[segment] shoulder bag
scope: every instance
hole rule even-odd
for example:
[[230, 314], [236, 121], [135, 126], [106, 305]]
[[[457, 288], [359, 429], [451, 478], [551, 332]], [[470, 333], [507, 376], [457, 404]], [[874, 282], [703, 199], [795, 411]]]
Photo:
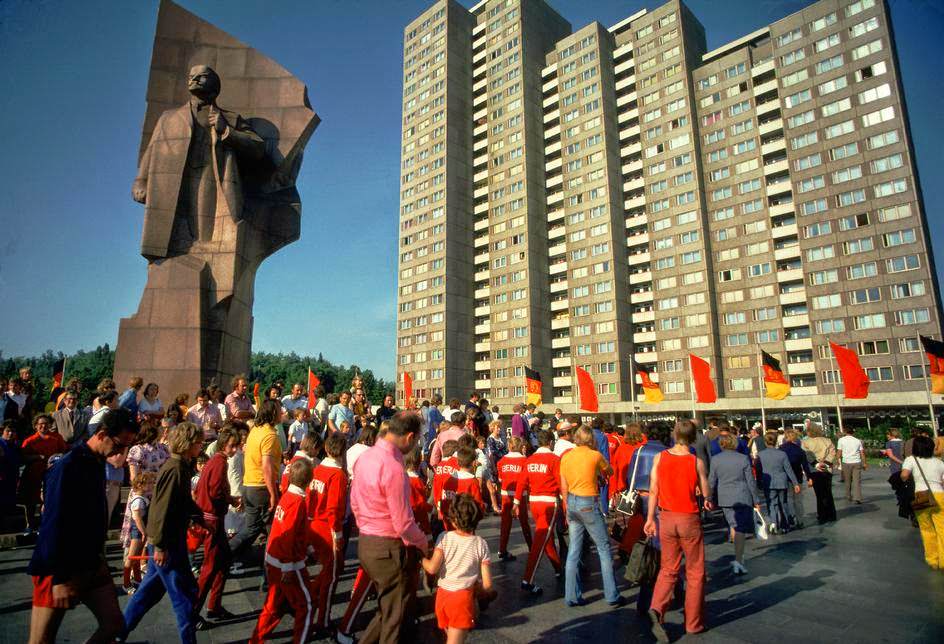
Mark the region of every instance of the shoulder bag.
[[924, 474], [918, 457], [913, 457], [928, 490], [918, 491], [915, 492], [911, 505], [912, 510], [915, 511], [931, 508], [937, 505], [936, 499], [930, 489], [930, 486]]
[[625, 579], [634, 585], [647, 586], [653, 586], [659, 573], [661, 552], [653, 544], [651, 539], [637, 542], [631, 552], [624, 574]]
[[618, 498], [615, 508], [616, 511], [630, 517], [640, 512], [641, 506], [641, 499], [639, 494], [635, 487], [635, 482], [636, 474], [641, 456], [638, 451], [642, 449], [641, 445], [637, 451], [629, 488], [621, 493]]

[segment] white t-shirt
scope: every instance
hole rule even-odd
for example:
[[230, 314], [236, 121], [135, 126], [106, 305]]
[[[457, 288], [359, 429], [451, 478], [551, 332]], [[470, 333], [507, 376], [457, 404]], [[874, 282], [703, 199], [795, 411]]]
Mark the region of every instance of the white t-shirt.
[[837, 449], [842, 451], [841, 459], [843, 464], [858, 464], [862, 463], [860, 451], [864, 448], [862, 442], [857, 438], [851, 435], [846, 434], [837, 441]]
[[[909, 456], [902, 462], [902, 470], [910, 470], [912, 479], [915, 483], [915, 491], [927, 491], [930, 484], [930, 491], [934, 493], [940, 493], [944, 492], [944, 483], [941, 482], [944, 477], [944, 461], [938, 458], [920, 458], [921, 471], [918, 467], [915, 456]], [[924, 482], [926, 477], [927, 483]]]
[[568, 440], [560, 438], [555, 441], [554, 448], [554, 453], [558, 456], [562, 456], [566, 452], [575, 447], [574, 443]]
[[475, 535], [460, 535], [453, 531], [443, 533], [438, 537], [435, 547], [443, 551], [444, 559], [440, 572], [439, 587], [449, 591], [460, 591], [471, 587], [479, 580], [481, 569], [481, 563], [490, 561], [488, 544], [482, 537]]
[[139, 413], [148, 414], [155, 414], [159, 412], [164, 408], [159, 398], [155, 399], [153, 403], [142, 397], [142, 398], [138, 404]]
[[356, 443], [347, 449], [346, 456], [347, 471], [349, 478], [353, 478], [354, 474], [354, 466], [360, 455], [370, 449], [370, 447], [364, 444]]

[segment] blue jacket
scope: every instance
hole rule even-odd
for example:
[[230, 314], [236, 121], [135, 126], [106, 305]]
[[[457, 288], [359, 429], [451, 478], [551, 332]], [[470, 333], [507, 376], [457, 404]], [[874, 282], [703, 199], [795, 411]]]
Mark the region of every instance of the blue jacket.
[[[711, 457], [721, 453], [723, 449], [720, 445], [718, 438], [716, 438], [710, 441], [710, 449], [709, 449]], [[742, 454], [749, 456], [749, 449], [746, 441], [739, 436], [736, 451]]]
[[608, 464], [610, 463], [609, 443], [608, 442], [605, 434], [600, 430], [594, 429], [593, 432], [596, 450], [601, 453]]
[[713, 457], [709, 474], [709, 487], [713, 492], [714, 502], [720, 507], [751, 506], [760, 504], [760, 498], [754, 478], [749, 457], [737, 451], [729, 450], [724, 450]]
[[62, 583], [72, 577], [97, 570], [103, 563], [107, 526], [107, 507], [105, 491], [104, 461], [91, 451], [85, 442], [76, 446], [49, 469], [45, 476], [44, 505], [39, 536], [27, 570], [30, 575], [39, 576], [52, 575], [54, 584]]
[[781, 445], [780, 450], [786, 453], [790, 464], [796, 477], [798, 482], [802, 482], [805, 478], [809, 478], [811, 472], [808, 459], [805, 452], [799, 444], [790, 442], [785, 442]]
[[636, 470], [635, 489], [643, 491], [649, 491], [649, 482], [655, 456], [659, 453], [668, 449], [667, 446], [656, 440], [649, 440], [647, 443], [635, 450], [626, 473], [627, 488], [632, 477], [633, 469], [636, 468], [636, 461], [639, 459], [638, 469]]
[[785, 489], [798, 483], [786, 453], [778, 449], [765, 449], [758, 452], [758, 479], [763, 489]]

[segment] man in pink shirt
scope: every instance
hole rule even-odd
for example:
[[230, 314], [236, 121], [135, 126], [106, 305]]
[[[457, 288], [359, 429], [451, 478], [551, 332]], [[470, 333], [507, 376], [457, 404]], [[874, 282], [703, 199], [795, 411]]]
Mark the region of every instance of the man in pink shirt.
[[442, 460], [442, 446], [449, 440], [458, 440], [459, 437], [467, 432], [463, 424], [465, 420], [465, 416], [460, 412], [455, 412], [447, 419], [450, 421], [448, 427], [444, 426], [448, 423], [443, 422], [440, 425], [441, 430], [433, 444], [430, 454], [430, 465], [434, 467]]
[[421, 437], [422, 419], [416, 412], [404, 411], [392, 416], [387, 433], [357, 459], [350, 495], [352, 511], [359, 529], [358, 556], [364, 570], [377, 587], [379, 608], [360, 642], [368, 643], [381, 642], [385, 644], [411, 640], [408, 633], [400, 633], [413, 625], [419, 560], [427, 547], [427, 537], [414, 520], [410, 504], [410, 484], [403, 462], [403, 454], [410, 452]]

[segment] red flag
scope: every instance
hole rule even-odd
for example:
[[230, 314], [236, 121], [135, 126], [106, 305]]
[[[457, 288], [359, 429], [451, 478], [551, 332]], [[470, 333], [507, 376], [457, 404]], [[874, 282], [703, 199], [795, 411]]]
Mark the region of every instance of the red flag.
[[863, 399], [868, 397], [870, 381], [865, 371], [861, 366], [856, 352], [836, 344], [830, 341], [830, 345], [837, 362], [844, 386], [844, 398], [849, 399]]
[[715, 387], [710, 374], [710, 363], [696, 356], [689, 354], [692, 378], [694, 385], [697, 402], [704, 403], [712, 403], [716, 402], [717, 398]]
[[309, 409], [313, 409], [317, 401], [317, 396], [315, 393], [315, 389], [321, 384], [319, 379], [309, 368], [308, 373], [308, 401], [307, 405]]
[[599, 408], [598, 400], [594, 383], [589, 373], [580, 367], [576, 367], [577, 380], [579, 391], [579, 406], [581, 410], [591, 412], [598, 412]]
[[405, 405], [404, 407], [411, 408], [412, 404], [413, 394], [413, 383], [412, 378], [410, 374], [404, 371], [403, 376]]

